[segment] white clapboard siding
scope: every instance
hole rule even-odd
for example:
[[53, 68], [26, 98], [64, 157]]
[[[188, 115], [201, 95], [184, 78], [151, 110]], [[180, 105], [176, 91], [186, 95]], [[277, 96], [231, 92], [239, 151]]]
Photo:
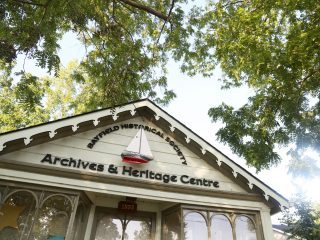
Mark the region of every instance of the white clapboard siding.
[[[132, 139], [132, 137], [128, 138], [124, 137], [120, 135], [112, 134], [113, 135], [108, 135], [103, 139], [96, 143], [96, 145], [90, 150], [95, 151], [103, 151], [107, 152], [108, 150], [114, 146], [122, 150], [126, 149], [126, 148]], [[150, 148], [153, 152], [158, 152], [172, 154], [177, 155], [173, 148], [166, 142], [156, 142], [148, 140]], [[65, 144], [71, 147], [84, 148], [89, 149], [86, 145], [90, 142], [86, 139], [82, 138], [78, 136], [74, 136], [68, 143], [64, 143], [64, 140], [55, 142], [57, 144]], [[179, 147], [186, 157], [187, 156], [196, 157], [195, 155], [188, 151], [183, 151], [182, 148], [184, 147], [179, 146]], [[117, 141], [109, 141], [109, 137], [111, 137], [115, 139], [117, 139]]]
[[[62, 155], [65, 157], [69, 157], [72, 152], [72, 157], [79, 158], [94, 158], [98, 162], [102, 161], [106, 161], [106, 163], [113, 163], [111, 162], [120, 158], [121, 153], [126, 147], [118, 144], [107, 144], [99, 143], [92, 149], [87, 148], [79, 138], [68, 137], [63, 139], [39, 145], [26, 149], [25, 151], [39, 152], [44, 154], [49, 153], [56, 155]], [[181, 161], [179, 157], [176, 153], [171, 147], [166, 145], [169, 150], [161, 152], [160, 151], [156, 151], [151, 147], [152, 152], [154, 157], [154, 162], [168, 163], [177, 164], [181, 165]], [[213, 168], [209, 164], [204, 161], [188, 150], [188, 154], [185, 156], [188, 166], [194, 167], [207, 168]], [[181, 148], [182, 153], [187, 152], [185, 148]], [[192, 157], [188, 156], [189, 155], [193, 155]], [[165, 153], [171, 151], [171, 153]]]
[[[48, 154], [63, 158], [81, 159], [81, 160], [105, 165], [105, 170], [112, 164], [118, 167], [120, 172], [123, 166], [131, 166], [135, 169], [142, 170], [151, 170], [155, 172], [179, 176], [186, 175], [196, 178], [204, 178], [220, 182], [220, 186], [219, 190], [225, 191], [242, 192], [247, 192], [232, 180], [210, 165], [183, 145], [170, 137], [171, 140], [177, 145], [187, 161], [187, 165], [183, 165], [182, 161], [173, 148], [165, 139], [167, 136], [165, 133], [163, 138], [151, 132], [145, 131], [154, 159], [147, 164], [136, 165], [132, 165], [122, 162], [121, 155], [138, 131], [138, 129], [121, 129], [102, 136], [92, 149], [87, 147], [88, 143], [103, 130], [126, 123], [142, 124], [143, 125], [153, 127], [162, 132], [162, 130], [138, 118], [137, 118], [117, 124], [99, 128], [49, 142], [30, 147], [26, 149], [3, 155], [0, 159], [17, 164], [21, 163], [28, 165], [50, 168], [51, 167], [60, 169], [67, 172], [71, 169], [74, 171], [93, 171], [63, 167], [59, 164], [55, 165], [51, 165], [47, 163], [41, 163], [41, 160]], [[96, 173], [101, 176], [109, 177], [104, 173]]]
[[[119, 135], [113, 134], [112, 138], [117, 138], [117, 141], [112, 142], [108, 140], [111, 135], [107, 135], [102, 139], [97, 142], [92, 149], [88, 148], [87, 146], [89, 142], [87, 139], [82, 138], [78, 136], [69, 137], [57, 140], [52, 142], [52, 143], [60, 145], [66, 145], [64, 146], [74, 147], [82, 149], [86, 149], [94, 151], [110, 153], [117, 153], [124, 150], [128, 145], [133, 138], [129, 138]], [[151, 150], [155, 152], [159, 152], [177, 155], [175, 149], [166, 142], [161, 143], [157, 142], [148, 141]], [[184, 146], [178, 146], [184, 154], [186, 156], [197, 157], [189, 151], [185, 151]]]
[[[29, 165], [34, 167], [38, 166], [43, 168], [54, 169], [67, 172], [71, 169], [76, 172], [83, 173], [89, 172], [97, 176], [103, 177], [107, 177], [111, 175], [122, 179], [133, 179], [143, 181], [139, 178], [125, 176], [121, 175], [121, 173], [123, 166], [131, 167], [127, 164], [121, 164], [117, 165], [119, 173], [118, 175], [112, 175], [107, 172], [108, 165], [105, 165], [105, 172], [100, 172], [92, 171], [88, 169], [84, 170], [82, 169], [70, 168], [64, 167], [58, 164], [57, 165], [43, 164], [39, 164], [39, 155], [41, 160], [45, 155], [38, 154], [26, 152], [19, 152], [21, 153], [9, 154], [5, 155], [7, 156], [2, 157], [2, 161], [10, 162], [14, 164], [20, 164], [19, 158], [23, 158], [24, 164]], [[218, 172], [209, 173], [211, 171], [204, 171], [199, 169], [195, 172], [191, 171], [186, 171], [187, 169], [182, 173], [176, 171], [172, 171], [172, 167], [170, 172], [167, 168], [152, 168], [154, 167], [149, 165], [147, 169], [157, 169], [153, 172], [165, 174], [175, 175], [179, 178], [183, 175], [188, 175], [194, 178], [205, 178], [210, 180], [219, 181], [219, 190], [223, 191], [234, 192], [246, 192], [238, 186], [231, 182], [227, 179], [222, 179]], [[131, 166], [135, 169], [140, 170], [147, 170], [141, 166]], [[185, 186], [185, 185], [178, 181], [177, 183], [172, 183], [170, 184]], [[151, 184], [152, 182], [161, 183], [161, 181], [153, 180], [148, 180]], [[217, 190], [216, 188], [212, 188], [210, 189]], [[202, 186], [195, 186], [198, 188]], [[191, 185], [187, 187], [192, 187]], [[203, 187], [207, 189], [209, 188]]]
[[[135, 169], [142, 170], [152, 170], [159, 173], [175, 175], [179, 176], [186, 175], [197, 178], [205, 178], [215, 180], [220, 182], [220, 189], [225, 191], [244, 192], [239, 186], [235, 184], [229, 179], [218, 171], [214, 169], [204, 168], [196, 168], [188, 166], [183, 166], [175, 164], [162, 163], [152, 162], [146, 165], [133, 165], [122, 163], [119, 155], [116, 160], [112, 161], [108, 161], [108, 163], [103, 159], [101, 162], [97, 157], [85, 158], [80, 158], [85, 161], [98, 163], [106, 165], [105, 169], [107, 169], [108, 165], [113, 164], [117, 167], [119, 167], [119, 171], [121, 171], [123, 166], [131, 166]], [[45, 157], [46, 153], [46, 149], [42, 147], [42, 151], [35, 151], [38, 149], [32, 149], [33, 147], [27, 150], [19, 151], [12, 153], [7, 154], [2, 157], [2, 159], [12, 163], [21, 163], [34, 166], [38, 165], [42, 167], [55, 167], [61, 168], [65, 171], [69, 171], [69, 168], [63, 167], [58, 164], [54, 166], [49, 164], [41, 164], [40, 161]], [[70, 158], [70, 154], [66, 153], [65, 154], [59, 153], [60, 149], [56, 155], [51, 147], [51, 155], [63, 158]], [[71, 156], [75, 159], [79, 159], [73, 156]]]
[[[82, 149], [94, 152], [104, 153], [119, 156], [123, 150], [125, 150], [127, 146], [133, 138], [128, 138], [118, 134], [109, 134], [105, 136], [100, 140], [96, 143], [92, 149], [88, 148], [87, 145], [89, 142], [88, 140], [82, 137], [82, 133], [74, 136], [68, 137], [48, 143], [57, 146], [55, 147], [62, 146], [73, 148], [78, 151]], [[175, 150], [165, 141], [161, 137], [157, 137], [163, 140], [163, 142], [155, 142], [149, 141], [149, 144], [154, 157], [154, 161], [167, 162], [173, 161], [181, 163], [181, 161]], [[193, 166], [200, 166], [204, 164], [203, 161], [199, 161], [200, 158], [183, 146], [179, 144], [177, 144], [187, 161], [188, 165]], [[110, 137], [117, 139], [116, 143], [112, 143], [106, 142]], [[41, 148], [41, 144], [37, 147]], [[82, 156], [78, 156], [79, 158]]]
[[[113, 144], [123, 146], [125, 149], [131, 141], [134, 136], [137, 132], [136, 128], [132, 136], [124, 135], [122, 132], [127, 130], [119, 130], [118, 132], [114, 132], [106, 135], [97, 142], [93, 148], [94, 149], [100, 145], [104, 145], [102, 146]], [[166, 141], [162, 138], [152, 133], [146, 132], [146, 134], [149, 144], [150, 148], [154, 151], [156, 151], [172, 153], [176, 154], [176, 153], [172, 146]], [[90, 143], [92, 138], [97, 135], [90, 135], [93, 137], [89, 138], [83, 134], [79, 134], [72, 137], [74, 138], [81, 139], [83, 142], [80, 143], [81, 145], [86, 146]], [[184, 149], [183, 153], [184, 153], [185, 156], [193, 156], [195, 155], [184, 147], [185, 146], [178, 144], [180, 143], [175, 142], [175, 143], [181, 150]], [[157, 140], [156, 141], [149, 136], [153, 136], [157, 138]]]
[[[100, 127], [93, 130], [85, 131], [87, 132], [82, 133], [83, 137], [90, 139], [97, 135], [99, 133], [109, 128], [113, 128], [115, 126], [119, 126], [123, 124], [127, 124], [131, 123], [136, 124], [140, 124], [145, 126], [149, 126], [154, 128], [162, 132], [164, 132], [159, 128], [151, 123], [142, 121], [141, 118], [133, 118], [133, 119], [119, 123], [110, 125], [111, 126]], [[117, 131], [115, 131], [110, 134], [115, 133], [120, 134], [124, 136], [132, 137], [137, 133], [138, 129], [121, 129], [121, 128]], [[150, 133], [150, 136], [147, 136], [149, 141], [161, 141], [161, 138], [155, 134], [146, 131], [146, 134]], [[163, 135], [167, 136], [166, 134]], [[108, 135], [111, 133], [107, 134]]]
[[[131, 166], [136, 169], [143, 170], [147, 169], [152, 170], [163, 173], [175, 174], [180, 176], [185, 174], [190, 175], [197, 177], [209, 177], [217, 179], [223, 181], [227, 182], [231, 182], [230, 180], [218, 171], [214, 169], [206, 168], [195, 168], [188, 166], [182, 166], [178, 164], [158, 163], [153, 161], [148, 163], [149, 164], [132, 165], [122, 162], [120, 156], [114, 161], [107, 161], [93, 157], [89, 158], [77, 158], [73, 156], [71, 157], [76, 160], [80, 159], [85, 161], [107, 165], [112, 164], [116, 166]], [[46, 156], [45, 152], [30, 151], [30, 149], [27, 151], [19, 151], [3, 155], [2, 159], [13, 161], [44, 165], [39, 162]], [[51, 151], [52, 156], [56, 156], [62, 158], [70, 159], [70, 154], [55, 154]]]

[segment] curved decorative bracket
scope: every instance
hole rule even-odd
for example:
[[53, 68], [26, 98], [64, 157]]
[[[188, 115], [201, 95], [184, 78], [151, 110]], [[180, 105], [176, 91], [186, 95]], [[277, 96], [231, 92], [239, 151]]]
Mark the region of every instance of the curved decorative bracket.
[[176, 129], [172, 124], [170, 127], [170, 131], [173, 132], [174, 132], [175, 128]]
[[160, 116], [156, 114], [154, 116], [156, 121], [158, 121], [160, 118]]
[[100, 121], [98, 119], [94, 119], [96, 120], [93, 120], [93, 125], [96, 126], [98, 125]]
[[190, 143], [191, 139], [189, 137], [185, 137], [186, 143]]
[[112, 115], [113, 120], [115, 121], [119, 118], [118, 117], [117, 113], [116, 113]]
[[4, 148], [6, 148], [6, 145], [2, 144], [0, 144], [0, 151], [3, 151]]
[[252, 182], [248, 182], [248, 185], [251, 190], [253, 189], [253, 183]]
[[136, 110], [134, 109], [130, 110], [131, 117], [132, 115], [133, 117], [136, 113]]
[[77, 131], [78, 127], [79, 128], [78, 124], [74, 124], [76, 125], [72, 125], [72, 130], [73, 132]]
[[24, 144], [26, 145], [30, 144], [30, 143], [33, 139], [31, 137], [28, 137], [24, 138]]
[[52, 131], [49, 131], [49, 137], [52, 138], [58, 133], [54, 130], [50, 130]]
[[222, 162], [222, 161], [218, 159], [216, 160], [219, 167], [221, 166]]
[[201, 150], [202, 154], [205, 155], [207, 150], [206, 149], [202, 147]]
[[238, 172], [234, 171], [232, 172], [234, 177], [237, 178]]

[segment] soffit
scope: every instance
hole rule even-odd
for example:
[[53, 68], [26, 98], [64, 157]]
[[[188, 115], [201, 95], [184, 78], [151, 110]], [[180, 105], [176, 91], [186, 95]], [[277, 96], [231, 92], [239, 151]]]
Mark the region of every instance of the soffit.
[[260, 193], [264, 198], [266, 203], [272, 207], [272, 212], [277, 212], [282, 209], [288, 207], [288, 201], [282, 196], [225, 155], [196, 134], [176, 119], [149, 100], [140, 100], [111, 108], [99, 110], [38, 125], [2, 134], [0, 134], [0, 155], [39, 144], [93, 129], [130, 119], [134, 117], [140, 116], [145, 118], [160, 128], [166, 133], [183, 144], [196, 154], [229, 177], [236, 179], [241, 186], [249, 189], [250, 191]]

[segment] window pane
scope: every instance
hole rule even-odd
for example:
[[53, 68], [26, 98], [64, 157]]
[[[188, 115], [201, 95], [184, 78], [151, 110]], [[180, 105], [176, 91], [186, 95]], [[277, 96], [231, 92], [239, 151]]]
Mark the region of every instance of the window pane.
[[164, 239], [167, 240], [180, 240], [181, 238], [181, 218], [179, 214], [179, 210], [176, 211], [171, 213], [164, 216], [163, 215], [164, 223], [163, 227], [164, 233]]
[[245, 216], [238, 216], [236, 219], [236, 236], [237, 240], [256, 240], [256, 232], [255, 227], [251, 219]]
[[122, 229], [122, 225], [120, 220], [119, 219], [115, 219], [111, 216], [103, 216], [98, 222], [96, 230], [95, 239], [96, 240], [121, 240]]
[[214, 215], [212, 218], [211, 227], [212, 239], [215, 240], [232, 240], [232, 228], [230, 222], [226, 216], [222, 215]]
[[141, 220], [130, 220], [128, 224], [126, 230], [126, 232], [127, 236], [131, 236], [128, 238], [125, 239], [140, 240], [147, 240], [151, 239], [151, 220], [150, 222]]
[[40, 209], [39, 212], [38, 218], [33, 228], [33, 233], [31, 239], [38, 240], [44, 240], [42, 239], [51, 240], [64, 240], [66, 236], [67, 231], [72, 207], [69, 199], [63, 196], [59, 195], [54, 195], [46, 200]]
[[98, 215], [98, 221], [95, 236], [95, 240], [147, 240], [151, 239], [152, 229], [152, 219], [147, 217], [131, 216], [127, 216], [120, 214], [114, 214], [102, 213]]
[[0, 239], [7, 240], [26, 239], [31, 226], [32, 221], [34, 215], [36, 202], [34, 196], [30, 192], [24, 191], [19, 191], [10, 196], [6, 201], [0, 208]]
[[184, 219], [184, 230], [185, 240], [207, 240], [208, 238], [208, 232], [206, 223], [204, 217], [199, 213], [193, 212], [187, 214]]

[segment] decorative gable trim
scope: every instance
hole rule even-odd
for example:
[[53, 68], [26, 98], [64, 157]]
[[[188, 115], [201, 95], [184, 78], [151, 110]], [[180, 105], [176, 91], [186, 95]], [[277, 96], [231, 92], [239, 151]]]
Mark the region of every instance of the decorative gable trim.
[[38, 125], [1, 134], [0, 135], [0, 155], [10, 142], [23, 138], [24, 144], [26, 147], [32, 142], [34, 137], [38, 134], [48, 133], [49, 140], [55, 137], [58, 130], [62, 128], [70, 127], [75, 134], [79, 129], [79, 124], [86, 122], [92, 122], [93, 127], [98, 127], [101, 118], [104, 117], [111, 116], [114, 122], [116, 121], [121, 113], [130, 112], [131, 116], [138, 115], [137, 110], [144, 108], [150, 109], [154, 114], [154, 118], [156, 121], [165, 120], [169, 125], [169, 131], [174, 132], [178, 130], [185, 135], [184, 138], [187, 145], [194, 143], [197, 143], [195, 145], [204, 156], [208, 154], [211, 159], [214, 155], [217, 166], [221, 167], [222, 163], [226, 164], [229, 168], [234, 178], [238, 178], [241, 176], [246, 179], [248, 187], [252, 190], [254, 186], [259, 189], [266, 201], [276, 206], [275, 207], [281, 210], [288, 207], [288, 200], [279, 194], [232, 160], [201, 138], [180, 122], [149, 100], [146, 99], [129, 103], [111, 108], [99, 110], [92, 112], [42, 124]]

